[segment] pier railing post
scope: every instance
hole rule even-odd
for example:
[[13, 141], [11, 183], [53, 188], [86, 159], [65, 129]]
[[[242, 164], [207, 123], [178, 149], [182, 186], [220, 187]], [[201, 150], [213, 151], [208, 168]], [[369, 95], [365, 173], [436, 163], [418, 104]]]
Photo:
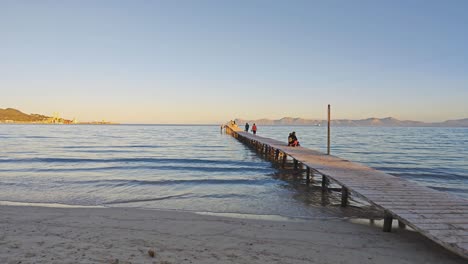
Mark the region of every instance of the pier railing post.
[[328, 180], [326, 176], [322, 175], [322, 182], [321, 186], [322, 188], [322, 192], [325, 192], [327, 189], [329, 184]]
[[343, 186], [342, 189], [341, 203], [341, 207], [346, 207], [348, 204], [349, 190]]

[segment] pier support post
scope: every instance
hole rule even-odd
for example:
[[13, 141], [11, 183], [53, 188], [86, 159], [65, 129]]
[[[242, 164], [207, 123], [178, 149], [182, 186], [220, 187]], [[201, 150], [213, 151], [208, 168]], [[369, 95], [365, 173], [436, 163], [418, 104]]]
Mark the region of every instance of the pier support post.
[[284, 152], [283, 154], [283, 158], [282, 165], [283, 170], [285, 168], [286, 160], [287, 160], [287, 156]]
[[309, 185], [310, 181], [310, 168], [308, 167], [306, 167], [306, 184]]
[[294, 170], [297, 170], [298, 168], [298, 160], [294, 159]]
[[384, 217], [384, 221], [383, 230], [385, 232], [391, 232], [392, 227], [393, 217], [391, 214], [386, 213]]
[[329, 182], [326, 176], [322, 175], [322, 192], [325, 192], [327, 190], [329, 183]]
[[276, 149], [275, 154], [275, 160], [278, 160], [279, 158], [279, 149]]
[[346, 207], [348, 204], [349, 190], [343, 186], [342, 189], [341, 203], [341, 207]]

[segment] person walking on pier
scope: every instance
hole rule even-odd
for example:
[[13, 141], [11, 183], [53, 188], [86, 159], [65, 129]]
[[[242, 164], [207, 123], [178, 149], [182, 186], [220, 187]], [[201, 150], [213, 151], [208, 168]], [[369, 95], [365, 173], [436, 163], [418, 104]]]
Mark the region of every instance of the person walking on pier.
[[254, 135], [256, 135], [257, 129], [257, 127], [255, 123], [254, 123], [252, 127], [252, 131]]
[[245, 132], [248, 132], [249, 131], [249, 127], [250, 127], [248, 123], [246, 123], [245, 126]]

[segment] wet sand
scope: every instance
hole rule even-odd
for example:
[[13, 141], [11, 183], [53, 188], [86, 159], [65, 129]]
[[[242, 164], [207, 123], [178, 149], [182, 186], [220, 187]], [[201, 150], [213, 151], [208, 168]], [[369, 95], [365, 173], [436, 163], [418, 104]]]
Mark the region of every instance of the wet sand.
[[[414, 232], [398, 229], [392, 233], [383, 233], [379, 227], [352, 223], [343, 219], [325, 218], [297, 221], [232, 218], [186, 212], [130, 209], [120, 208], [56, 208], [21, 206], [0, 206], [0, 263], [176, 263], [347, 263], [466, 263], [464, 260]], [[148, 254], [149, 249], [155, 251], [154, 259]]]

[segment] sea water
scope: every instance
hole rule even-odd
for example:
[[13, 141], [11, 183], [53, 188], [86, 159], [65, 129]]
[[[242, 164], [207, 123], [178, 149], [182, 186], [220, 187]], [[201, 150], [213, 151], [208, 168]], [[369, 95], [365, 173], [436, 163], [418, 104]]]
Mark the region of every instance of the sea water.
[[[339, 205], [339, 193], [323, 196], [318, 187], [304, 185], [303, 176], [290, 168], [281, 169], [232, 137], [221, 132], [219, 126], [110, 125], [0, 125], [0, 201], [41, 204], [117, 207], [134, 207], [148, 209], [168, 209], [231, 214], [274, 215], [292, 217], [317, 217], [344, 214]], [[409, 128], [337, 127], [332, 129], [332, 154], [344, 158], [358, 162], [431, 188], [468, 198], [468, 128]], [[307, 127], [259, 126], [258, 135], [285, 141], [289, 132], [295, 131], [302, 146], [326, 152], [326, 127]]]

